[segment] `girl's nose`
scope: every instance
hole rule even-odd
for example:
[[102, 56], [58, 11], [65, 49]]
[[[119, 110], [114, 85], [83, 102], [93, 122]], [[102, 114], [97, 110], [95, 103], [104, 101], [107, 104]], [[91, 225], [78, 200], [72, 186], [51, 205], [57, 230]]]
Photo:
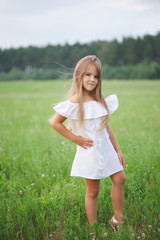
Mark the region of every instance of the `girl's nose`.
[[94, 81], [94, 76], [91, 76], [91, 81]]

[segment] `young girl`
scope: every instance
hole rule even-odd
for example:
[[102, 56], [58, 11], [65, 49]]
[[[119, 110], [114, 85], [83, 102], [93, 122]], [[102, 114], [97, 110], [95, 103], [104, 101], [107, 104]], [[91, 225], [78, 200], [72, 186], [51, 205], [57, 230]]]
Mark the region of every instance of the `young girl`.
[[[114, 211], [114, 215], [111, 220], [112, 226], [117, 230], [118, 225], [123, 223], [123, 200], [125, 179], [125, 175], [123, 169], [125, 163], [123, 155], [112, 130], [108, 123], [109, 117], [118, 107], [118, 100], [115, 94], [108, 96], [105, 100], [101, 90], [102, 78], [101, 61], [95, 56], [86, 56], [77, 63], [74, 73], [72, 86], [69, 98], [65, 101], [58, 104], [54, 107], [56, 114], [51, 121], [51, 126], [59, 133], [77, 145], [77, 151], [73, 163], [70, 176], [82, 177], [85, 178], [86, 186], [85, 207], [89, 223], [92, 227], [93, 223], [97, 221], [97, 200], [99, 191], [100, 179], [110, 176], [112, 183], [111, 197], [113, 202]], [[72, 132], [67, 129], [63, 124], [67, 117], [70, 121]], [[97, 238], [94, 234], [93, 239]]]

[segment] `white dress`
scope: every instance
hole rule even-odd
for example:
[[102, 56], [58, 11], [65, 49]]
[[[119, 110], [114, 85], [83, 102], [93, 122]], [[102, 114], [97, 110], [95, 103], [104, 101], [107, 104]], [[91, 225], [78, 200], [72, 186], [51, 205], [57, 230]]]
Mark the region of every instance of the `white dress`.
[[[100, 127], [100, 123], [105, 117], [108, 113], [106, 109], [99, 102], [95, 101], [84, 102], [84, 120], [81, 129], [78, 128], [78, 103], [73, 103], [68, 100], [58, 104], [53, 108], [56, 112], [65, 117], [69, 119], [71, 124], [73, 134], [78, 135], [94, 141], [94, 145], [85, 149], [77, 145], [77, 151], [73, 162], [70, 176], [81, 177], [91, 179], [102, 179], [122, 170], [123, 168], [119, 161], [118, 156], [109, 138], [106, 128], [97, 133], [97, 131]], [[107, 104], [109, 110], [109, 114], [112, 114], [118, 107], [118, 99], [115, 93], [112, 95], [108, 96], [105, 100]]]

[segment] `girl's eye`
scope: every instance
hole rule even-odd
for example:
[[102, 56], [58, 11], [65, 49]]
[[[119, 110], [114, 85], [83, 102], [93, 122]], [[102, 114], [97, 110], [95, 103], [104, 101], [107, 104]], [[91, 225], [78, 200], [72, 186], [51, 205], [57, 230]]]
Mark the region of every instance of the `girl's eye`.
[[88, 73], [85, 75], [90, 76], [90, 74]]
[[99, 79], [98, 75], [97, 77], [96, 75], [95, 78]]

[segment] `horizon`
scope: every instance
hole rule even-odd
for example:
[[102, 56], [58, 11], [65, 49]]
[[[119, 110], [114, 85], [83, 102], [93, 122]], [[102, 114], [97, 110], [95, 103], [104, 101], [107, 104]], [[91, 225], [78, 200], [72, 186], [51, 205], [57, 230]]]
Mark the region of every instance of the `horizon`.
[[76, 44], [82, 44], [80, 45], [86, 44], [90, 44], [94, 42], [107, 42], [109, 43], [113, 41], [117, 41], [118, 43], [122, 43], [124, 39], [133, 38], [131, 39], [137, 40], [138, 38], [142, 39], [146, 36], [149, 35], [153, 37], [158, 35], [159, 33], [160, 35], [160, 30], [158, 30], [157, 33], [153, 34], [146, 33], [141, 36], [123, 36], [121, 40], [120, 40], [116, 38], [109, 40], [102, 39], [92, 40], [88, 42], [82, 42], [78, 41], [73, 43], [63, 42], [65, 43], [57, 43], [53, 44], [49, 43], [44, 45], [31, 45], [12, 47], [13, 46], [6, 48], [1, 48], [0, 46], [0, 50], [4, 50], [15, 49], [15, 50], [21, 48], [35, 47], [36, 48], [46, 48], [48, 46], [58, 46], [60, 45], [62, 47], [66, 45], [73, 46]]

